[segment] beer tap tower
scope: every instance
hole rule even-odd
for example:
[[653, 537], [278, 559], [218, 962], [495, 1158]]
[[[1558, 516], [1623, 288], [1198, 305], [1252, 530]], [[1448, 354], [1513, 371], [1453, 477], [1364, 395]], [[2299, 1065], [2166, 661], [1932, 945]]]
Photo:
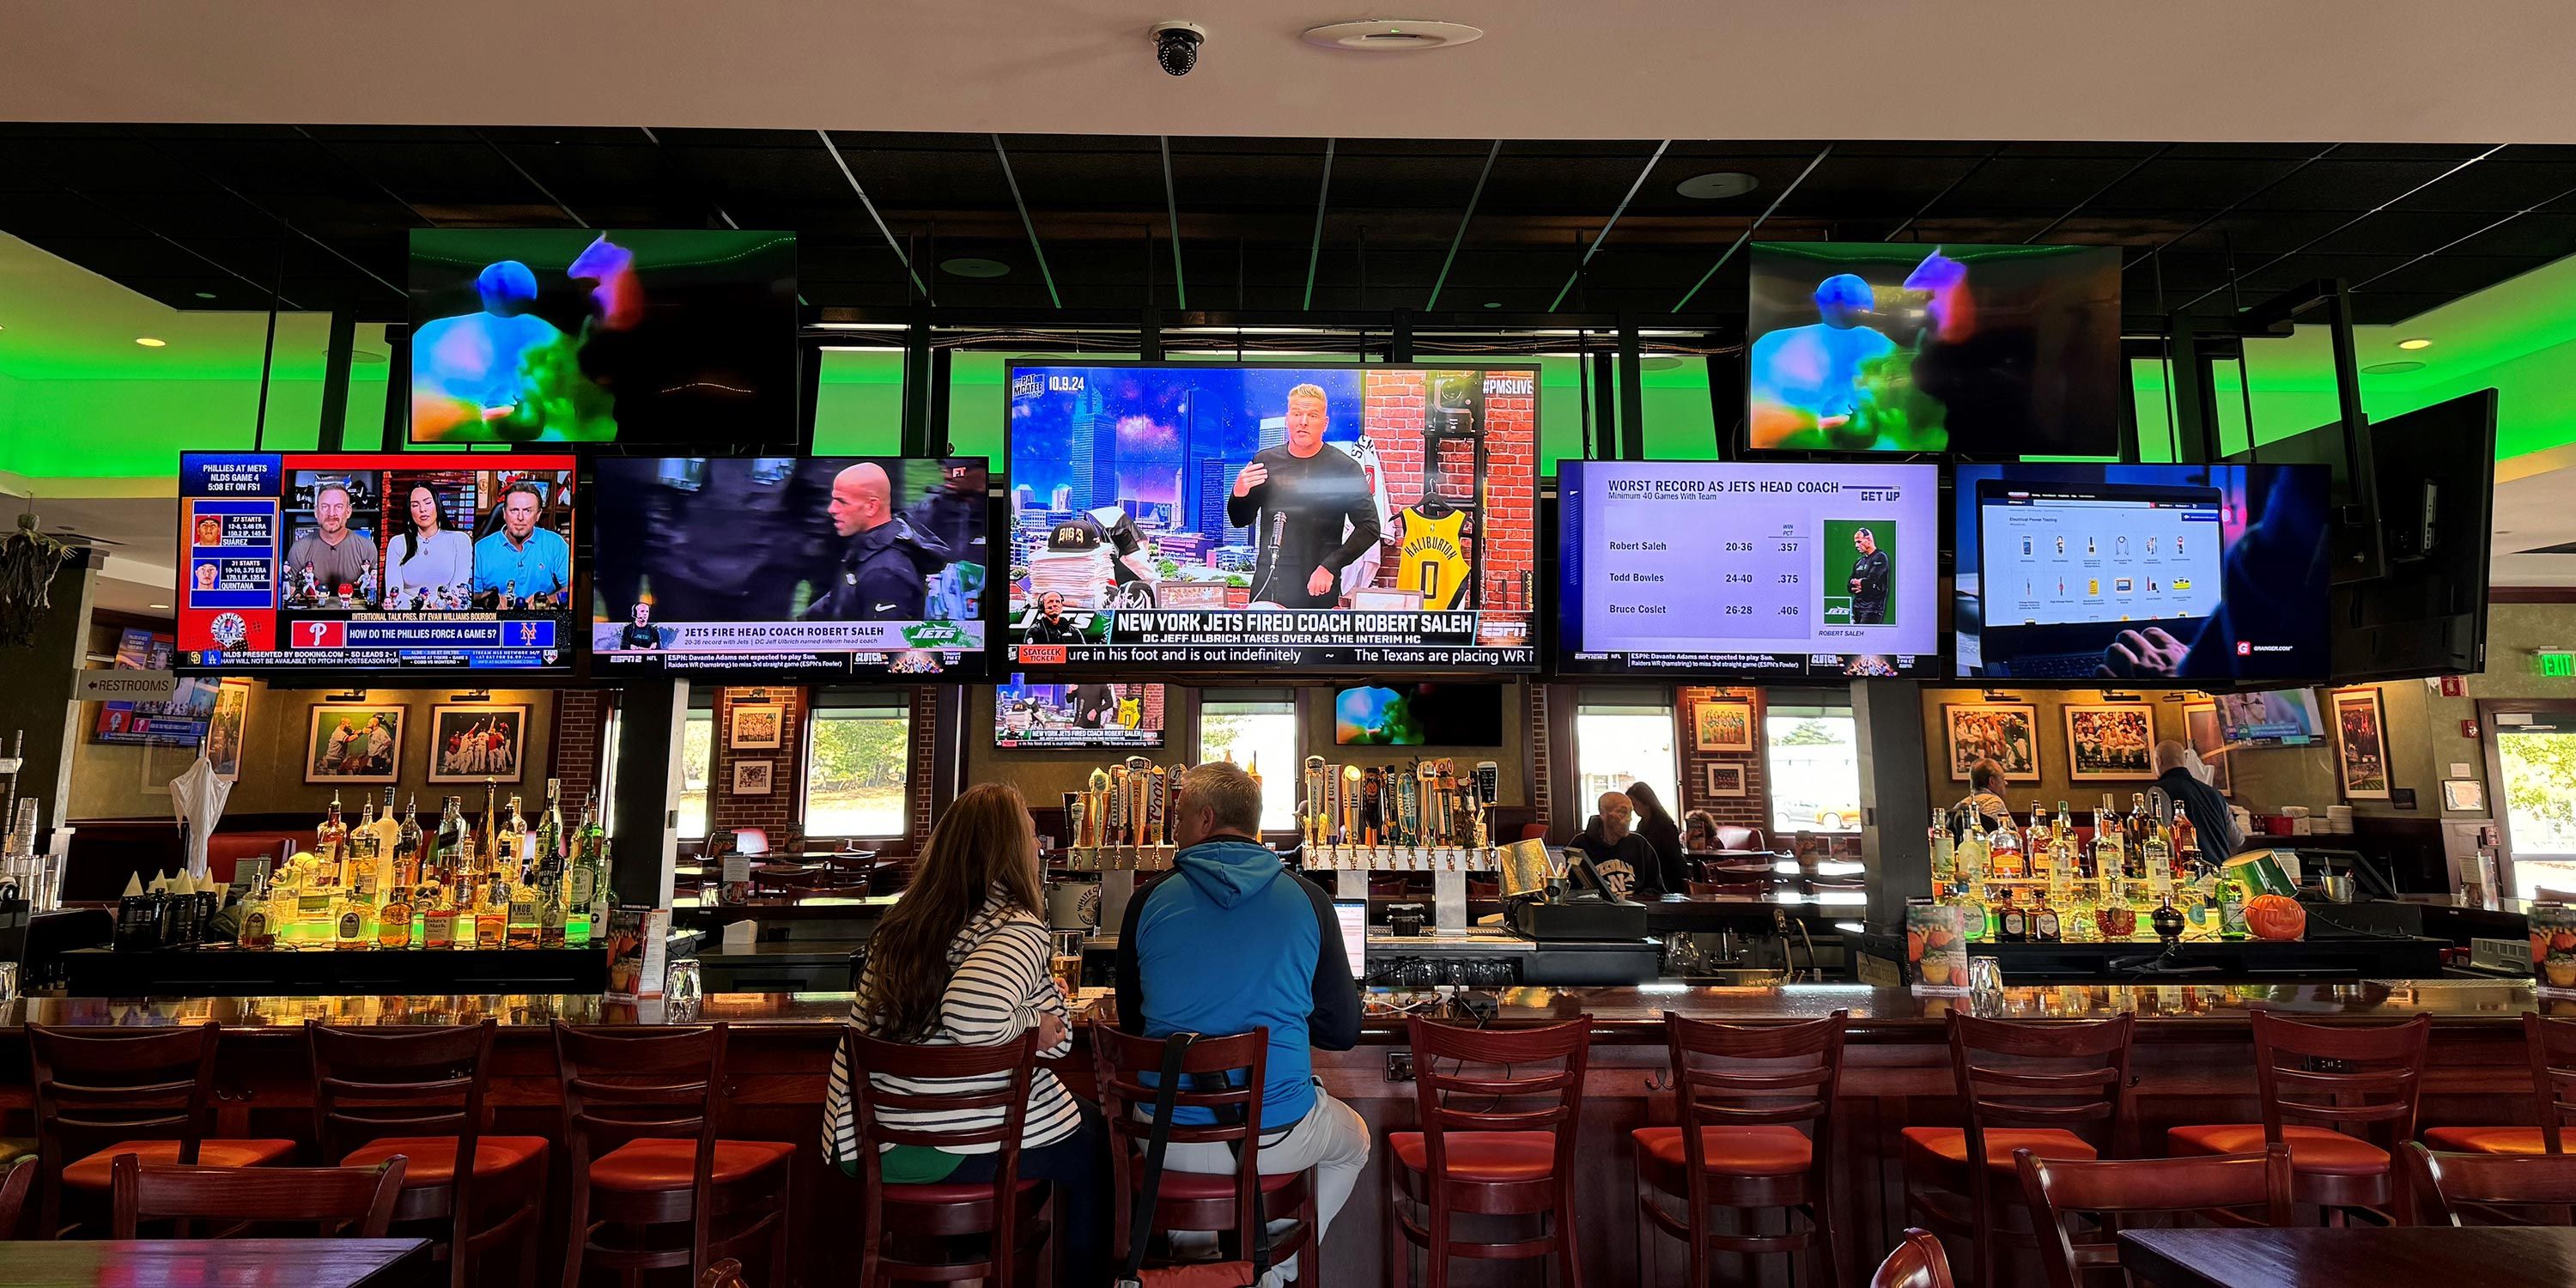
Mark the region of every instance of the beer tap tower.
[[1490, 830], [1493, 801], [1484, 792], [1484, 775], [1459, 776], [1453, 761], [1415, 759], [1405, 766], [1348, 764], [1337, 771], [1319, 756], [1309, 756], [1304, 765], [1304, 798], [1299, 810], [1304, 868], [1311, 872], [1332, 871], [1339, 898], [1366, 898], [1368, 874], [1375, 871], [1433, 872], [1436, 924], [1443, 930], [1465, 930], [1467, 923], [1465, 873], [1497, 869], [1500, 857]]

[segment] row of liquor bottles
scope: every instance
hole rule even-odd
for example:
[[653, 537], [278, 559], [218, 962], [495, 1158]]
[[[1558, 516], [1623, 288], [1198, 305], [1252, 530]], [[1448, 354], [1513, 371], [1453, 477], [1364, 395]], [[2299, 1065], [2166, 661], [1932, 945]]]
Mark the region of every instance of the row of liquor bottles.
[[296, 854], [245, 896], [239, 943], [246, 948], [530, 948], [586, 946], [606, 919], [611, 892], [607, 847], [595, 797], [587, 803], [579, 827], [567, 830], [561, 812], [559, 780], [548, 779], [546, 808], [532, 828], [514, 794], [503, 811], [490, 781], [480, 829], [467, 822], [461, 796], [447, 795], [434, 831], [419, 827], [414, 801], [396, 822], [390, 788], [380, 817], [371, 801], [356, 826], [345, 823], [336, 793], [309, 852]]
[[2115, 942], [2163, 938], [2168, 931], [2185, 941], [2244, 938], [2244, 893], [2201, 854], [2190, 822], [2160, 797], [2152, 808], [2145, 793], [2134, 794], [2128, 814], [2120, 813], [2110, 792], [2093, 816], [2090, 846], [2079, 838], [2073, 811], [2061, 800], [2054, 816], [2034, 800], [2026, 833], [2007, 816], [1991, 826], [1973, 807], [1934, 811], [1931, 828], [1934, 898], [1961, 907], [1963, 932], [1971, 942]]

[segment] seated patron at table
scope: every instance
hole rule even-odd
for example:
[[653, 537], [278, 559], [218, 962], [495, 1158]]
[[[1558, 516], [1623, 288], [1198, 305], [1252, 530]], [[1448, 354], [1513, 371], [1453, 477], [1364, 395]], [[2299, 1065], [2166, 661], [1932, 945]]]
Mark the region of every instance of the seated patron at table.
[[1636, 810], [1627, 794], [1618, 792], [1605, 792], [1597, 802], [1598, 812], [1573, 844], [1590, 860], [1606, 886], [1633, 899], [1659, 899], [1666, 894], [1687, 892], [1686, 879], [1678, 869], [1668, 873], [1653, 845], [1632, 830]]
[[1651, 786], [1643, 782], [1633, 782], [1626, 791], [1635, 814], [1633, 828], [1655, 851], [1665, 888], [1676, 893], [1685, 891], [1690, 870], [1679, 824], [1662, 804]]
[[[1051, 939], [1045, 924], [1034, 825], [1018, 792], [1004, 784], [978, 784], [959, 797], [933, 829], [907, 892], [877, 924], [848, 1022], [879, 1039], [930, 1045], [994, 1045], [1037, 1031], [1040, 1057], [1064, 1057], [1073, 1047], [1067, 1005], [1048, 974]], [[1060, 1204], [1068, 1283], [1094, 1285], [1107, 1282], [1108, 1198], [1112, 1192], [1105, 1128], [1097, 1108], [1071, 1095], [1053, 1072], [1041, 1066], [1031, 1076], [1018, 1175], [1053, 1182]], [[992, 1145], [960, 1152], [921, 1146], [887, 1146], [879, 1160], [886, 1184], [982, 1183], [991, 1181], [997, 1156]], [[834, 1056], [825, 1104], [825, 1156], [851, 1175], [860, 1174], [846, 1050]], [[1002, 1108], [942, 1114], [886, 1111], [886, 1122], [901, 1126], [976, 1129], [1002, 1122]], [[1003, 1079], [943, 1079], [930, 1084], [871, 1075], [881, 1089], [912, 1094], [971, 1094], [1004, 1086]]]
[[1713, 814], [1705, 810], [1691, 810], [1684, 816], [1682, 826], [1684, 851], [1692, 854], [1721, 852], [1729, 848], [1720, 835], [1718, 822]]
[[[1357, 1044], [1362, 1010], [1329, 896], [1258, 841], [1262, 791], [1245, 770], [1231, 763], [1211, 763], [1187, 770], [1174, 819], [1174, 871], [1129, 901], [1115, 959], [1120, 1025], [1150, 1039], [1186, 1031], [1217, 1037], [1267, 1025], [1269, 1034], [1259, 1167], [1265, 1175], [1317, 1170], [1318, 1244], [1350, 1194], [1369, 1154], [1369, 1130], [1358, 1113], [1326, 1093], [1312, 1073], [1311, 1047], [1346, 1051]], [[1226, 1145], [1199, 1143], [1170, 1145], [1166, 1166], [1183, 1172], [1227, 1173], [1236, 1165]], [[1294, 1259], [1279, 1271], [1284, 1280], [1297, 1278]]]

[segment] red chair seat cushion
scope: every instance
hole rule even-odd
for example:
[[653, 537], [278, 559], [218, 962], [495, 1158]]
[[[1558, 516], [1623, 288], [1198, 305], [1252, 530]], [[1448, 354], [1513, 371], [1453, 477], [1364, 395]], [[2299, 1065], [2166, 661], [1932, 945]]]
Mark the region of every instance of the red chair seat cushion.
[[[175, 1164], [180, 1160], [181, 1143], [175, 1139], [118, 1143], [66, 1165], [61, 1178], [67, 1187], [90, 1190], [107, 1190], [111, 1184], [112, 1159], [118, 1155], [133, 1154], [143, 1162]], [[295, 1142], [278, 1139], [207, 1139], [201, 1140], [197, 1163], [204, 1166], [243, 1167], [266, 1165], [293, 1154]]]
[[[2015, 1169], [2014, 1151], [2028, 1147], [2036, 1157], [2052, 1160], [2091, 1161], [2099, 1155], [2095, 1147], [2079, 1135], [2063, 1129], [1995, 1129], [1984, 1132], [1988, 1167], [2004, 1172]], [[1966, 1159], [1966, 1132], [1961, 1128], [1911, 1127], [1901, 1130], [1902, 1146], [1909, 1160], [1939, 1168], [1964, 1166]]]
[[[1228, 1199], [1234, 1195], [1236, 1179], [1232, 1173], [1201, 1173], [1167, 1170], [1162, 1173], [1159, 1194], [1162, 1199], [1180, 1201], [1211, 1201]], [[1296, 1183], [1305, 1173], [1299, 1172], [1259, 1175], [1259, 1190], [1265, 1194], [1274, 1194]], [[1141, 1186], [1141, 1167], [1137, 1177]]]
[[[693, 1183], [697, 1141], [684, 1139], [648, 1139], [631, 1141], [593, 1160], [588, 1181], [597, 1188], [626, 1191], [657, 1191], [689, 1188]], [[780, 1142], [719, 1140], [714, 1145], [712, 1183], [723, 1186], [741, 1181], [793, 1158], [796, 1146]]]
[[2423, 1134], [2424, 1142], [2435, 1151], [2518, 1156], [2537, 1156], [2547, 1154], [2546, 1139], [2540, 1128], [2495, 1126], [2473, 1127], [2454, 1126], [2427, 1129]]
[[[1553, 1174], [1558, 1139], [1554, 1133], [1541, 1131], [1446, 1132], [1444, 1137], [1448, 1179], [1472, 1182], [1506, 1183], [1542, 1180]], [[1388, 1134], [1389, 1146], [1403, 1166], [1416, 1173], [1425, 1171], [1429, 1162], [1423, 1132], [1396, 1132]]]
[[[906, 1204], [922, 1206], [957, 1206], [989, 1200], [994, 1192], [990, 1182], [944, 1183], [885, 1186], [882, 1191], [883, 1201], [888, 1204]], [[1016, 1192], [1026, 1194], [1047, 1182], [1038, 1179], [1021, 1178], [1016, 1185]]]
[[[2291, 1148], [2293, 1171], [2324, 1175], [2368, 1176], [2386, 1173], [2390, 1165], [2389, 1153], [2368, 1141], [2324, 1127], [2284, 1124], [2281, 1137]], [[2168, 1154], [2179, 1155], [2260, 1153], [2267, 1147], [2263, 1124], [2202, 1124], [2168, 1129]]]
[[[448, 1185], [455, 1180], [458, 1139], [451, 1137], [386, 1137], [370, 1142], [342, 1158], [342, 1167], [373, 1167], [398, 1154], [407, 1158], [404, 1188]], [[543, 1155], [549, 1147], [545, 1138], [518, 1136], [482, 1136], [477, 1138], [473, 1171], [476, 1177], [495, 1175]]]
[[[1807, 1173], [1813, 1164], [1813, 1145], [1810, 1138], [1790, 1125], [1701, 1128], [1705, 1170], [1712, 1174], [1748, 1176], [1783, 1176]], [[1641, 1157], [1664, 1168], [1677, 1170], [1687, 1167], [1686, 1143], [1680, 1126], [1637, 1128], [1631, 1134]]]

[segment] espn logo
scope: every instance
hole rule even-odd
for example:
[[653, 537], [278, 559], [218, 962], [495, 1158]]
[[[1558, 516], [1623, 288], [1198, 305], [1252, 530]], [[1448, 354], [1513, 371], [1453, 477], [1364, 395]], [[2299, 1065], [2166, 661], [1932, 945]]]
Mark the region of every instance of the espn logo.
[[1068, 647], [1063, 645], [1041, 645], [1024, 644], [1016, 646], [1016, 660], [1023, 665], [1065, 665], [1068, 659]]

